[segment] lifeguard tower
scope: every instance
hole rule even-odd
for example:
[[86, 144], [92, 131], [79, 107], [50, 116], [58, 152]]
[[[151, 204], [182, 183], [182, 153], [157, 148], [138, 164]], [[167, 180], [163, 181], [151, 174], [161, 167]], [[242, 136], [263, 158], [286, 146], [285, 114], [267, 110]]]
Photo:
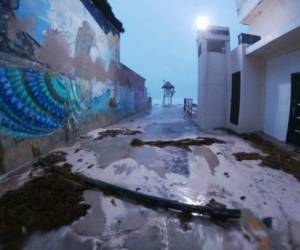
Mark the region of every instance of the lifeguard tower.
[[172, 99], [175, 93], [175, 88], [169, 81], [165, 81], [163, 86], [162, 87], [162, 88], [164, 92], [163, 97], [163, 101], [162, 105], [164, 106], [168, 106], [172, 105]]

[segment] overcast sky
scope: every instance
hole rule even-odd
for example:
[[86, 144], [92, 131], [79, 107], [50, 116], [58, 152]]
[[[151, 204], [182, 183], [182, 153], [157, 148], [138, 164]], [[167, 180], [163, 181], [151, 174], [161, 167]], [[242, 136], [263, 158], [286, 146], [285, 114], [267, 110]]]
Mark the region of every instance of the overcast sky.
[[195, 23], [198, 16], [205, 16], [209, 17], [211, 24], [214, 25], [229, 26], [231, 29], [231, 46], [237, 46], [237, 35], [242, 31], [246, 30], [244, 26], [240, 25], [238, 22], [234, 0], [109, 0], [115, 14], [124, 24], [126, 31], [121, 38], [121, 61], [147, 79], [147, 83], [148, 91], [154, 99], [160, 99], [162, 94], [161, 88], [163, 80], [169, 80], [176, 86], [176, 98], [190, 97], [196, 99], [197, 85], [197, 58], [196, 35], [196, 27]]

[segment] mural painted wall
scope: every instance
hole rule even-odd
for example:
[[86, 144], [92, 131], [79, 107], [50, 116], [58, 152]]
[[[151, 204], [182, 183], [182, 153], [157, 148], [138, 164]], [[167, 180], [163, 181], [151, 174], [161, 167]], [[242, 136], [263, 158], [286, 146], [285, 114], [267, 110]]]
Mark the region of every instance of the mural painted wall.
[[147, 97], [143, 78], [120, 63], [120, 33], [89, 0], [0, 0], [0, 7], [0, 135], [22, 140], [46, 136], [65, 126], [72, 127], [90, 120], [90, 117], [99, 117], [104, 116], [108, 120], [114, 121], [136, 111], [145, 108]]

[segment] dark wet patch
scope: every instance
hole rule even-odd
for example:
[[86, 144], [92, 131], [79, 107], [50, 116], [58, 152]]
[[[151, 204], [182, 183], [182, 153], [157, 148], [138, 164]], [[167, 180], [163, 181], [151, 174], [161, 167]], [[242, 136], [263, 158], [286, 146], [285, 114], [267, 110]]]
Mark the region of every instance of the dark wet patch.
[[85, 136], [83, 135], [78, 138], [83, 139], [87, 139], [88, 137], [89, 136]]
[[272, 229], [273, 223], [273, 218], [271, 217], [267, 217], [262, 219], [263, 224], [269, 228], [270, 229]]
[[188, 162], [188, 158], [186, 157], [176, 157], [176, 158], [172, 160], [171, 164], [169, 164], [168, 163], [167, 168], [168, 173], [169, 171], [173, 173], [182, 175], [188, 177], [190, 174]]
[[31, 147], [31, 151], [34, 158], [38, 157], [42, 154], [38, 146], [34, 144], [32, 144]]
[[213, 138], [199, 137], [195, 139], [188, 139], [174, 140], [158, 141], [160, 140], [154, 141], [144, 141], [137, 139], [132, 140], [131, 145], [135, 147], [139, 147], [147, 145], [148, 146], [152, 146], [161, 148], [168, 147], [175, 147], [187, 150], [187, 151], [191, 151], [190, 146], [209, 146], [216, 143], [220, 144], [224, 144], [227, 142]]
[[77, 153], [82, 150], [80, 148], [76, 148], [74, 151], [74, 153]]
[[290, 152], [286, 151], [282, 148], [256, 134], [251, 134], [244, 137], [253, 143], [255, 147], [261, 149], [266, 155], [266, 156], [256, 153], [247, 153], [243, 152], [235, 153], [234, 155], [238, 161], [249, 160], [260, 160], [263, 162], [259, 165], [269, 167], [275, 169], [279, 169], [287, 173], [291, 174], [299, 180], [300, 180], [300, 161], [296, 159], [294, 155]]
[[183, 231], [187, 231], [192, 229], [191, 228], [190, 224], [192, 220], [193, 216], [191, 214], [187, 213], [179, 213], [178, 216], [178, 220], [179, 218], [180, 225]]
[[111, 199], [111, 204], [115, 207], [117, 207], [115, 200], [116, 199]]
[[97, 140], [101, 140], [107, 137], [116, 137], [120, 135], [127, 136], [135, 135], [139, 134], [143, 133], [142, 132], [138, 130], [122, 129], [113, 129], [111, 130], [106, 130], [98, 133], [98, 137], [94, 139]]
[[230, 177], [230, 174], [227, 172], [226, 173], [225, 171], [224, 176], [228, 178]]
[[[0, 241], [4, 249], [20, 249], [23, 242], [32, 232], [46, 232], [57, 228], [64, 225], [68, 225], [77, 219], [85, 215], [90, 206], [83, 203], [83, 195], [84, 187], [73, 179], [66, 178], [56, 174], [48, 174], [45, 176], [36, 178], [26, 183], [20, 188], [16, 190], [7, 192], [0, 199]], [[70, 166], [66, 165], [66, 174]]]
[[245, 202], [246, 198], [245, 196], [241, 196], [240, 198], [243, 202], [244, 200]]
[[197, 134], [197, 131], [195, 127], [188, 125], [187, 125], [186, 121], [182, 121], [184, 122], [175, 122], [165, 123], [159, 122], [161, 123], [154, 122], [151, 124], [145, 127], [144, 129], [146, 133], [146, 138], [150, 140], [153, 140], [153, 138], [158, 139], [165, 138], [170, 140], [171, 139], [176, 139], [179, 137], [188, 137], [188, 135], [193, 134], [191, 135]]

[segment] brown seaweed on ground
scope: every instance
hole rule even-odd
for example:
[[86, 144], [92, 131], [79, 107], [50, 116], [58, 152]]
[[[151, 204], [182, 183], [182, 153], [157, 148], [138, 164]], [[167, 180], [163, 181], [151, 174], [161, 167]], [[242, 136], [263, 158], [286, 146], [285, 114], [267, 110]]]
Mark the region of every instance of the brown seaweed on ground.
[[189, 139], [191, 138], [186, 139], [176, 140], [158, 141], [160, 140], [154, 141], [143, 141], [139, 139], [133, 139], [130, 146], [139, 147], [147, 145], [150, 146], [163, 148], [166, 147], [175, 147], [184, 149], [188, 151], [191, 151], [190, 146], [209, 146], [215, 144], [224, 144], [227, 142], [214, 138], [203, 137], [199, 137], [195, 139]]
[[109, 129], [102, 131], [98, 133], [98, 137], [94, 140], [101, 140], [107, 137], [116, 137], [120, 135], [127, 136], [135, 135], [139, 134], [143, 133], [142, 132], [138, 130], [122, 129]]
[[234, 155], [238, 161], [251, 160], [262, 160], [263, 158], [263, 156], [261, 154], [257, 153], [253, 153], [241, 152], [237, 152], [239, 153], [234, 153]]
[[60, 227], [64, 225], [69, 225], [74, 221], [85, 215], [90, 206], [83, 202], [83, 192], [86, 188], [80, 182], [55, 174], [48, 174], [44, 176], [36, 178], [26, 183], [20, 188], [16, 190], [10, 191], [3, 195], [0, 199], [0, 243], [4, 249], [14, 250], [15, 249], [21, 249], [24, 240], [33, 232], [46, 232]]
[[249, 160], [260, 160], [263, 162], [259, 165], [281, 170], [287, 173], [291, 174], [295, 177], [300, 181], [300, 162], [293, 153], [286, 150], [267, 139], [266, 139], [261, 136], [257, 134], [250, 134], [248, 135], [243, 135], [243, 138], [250, 141], [255, 147], [261, 150], [265, 155], [257, 153], [249, 153], [243, 152], [235, 153], [234, 155], [238, 161]]
[[42, 161], [47, 162], [47, 164], [51, 165], [55, 165], [62, 162], [65, 162], [66, 160], [67, 153], [62, 151], [56, 151], [54, 152], [53, 152], [41, 158], [40, 160], [44, 160]]

